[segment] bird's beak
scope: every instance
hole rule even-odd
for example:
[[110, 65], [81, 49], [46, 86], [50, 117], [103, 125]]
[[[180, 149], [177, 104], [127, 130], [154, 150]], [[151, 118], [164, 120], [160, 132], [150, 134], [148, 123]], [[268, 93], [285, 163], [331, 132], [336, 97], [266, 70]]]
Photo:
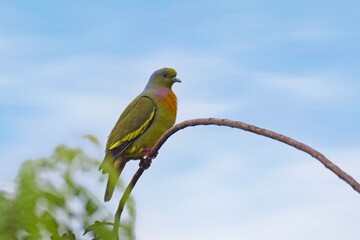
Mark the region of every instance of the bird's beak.
[[174, 83], [176, 82], [181, 83], [181, 80], [175, 77], [173, 78], [172, 79]]

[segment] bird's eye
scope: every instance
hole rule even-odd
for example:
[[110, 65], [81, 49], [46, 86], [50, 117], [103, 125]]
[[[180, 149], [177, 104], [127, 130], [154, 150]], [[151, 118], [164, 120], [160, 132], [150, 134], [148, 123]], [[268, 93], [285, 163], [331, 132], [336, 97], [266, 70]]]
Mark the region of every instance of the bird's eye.
[[161, 77], [166, 78], [169, 76], [167, 74], [162, 74], [164, 75]]

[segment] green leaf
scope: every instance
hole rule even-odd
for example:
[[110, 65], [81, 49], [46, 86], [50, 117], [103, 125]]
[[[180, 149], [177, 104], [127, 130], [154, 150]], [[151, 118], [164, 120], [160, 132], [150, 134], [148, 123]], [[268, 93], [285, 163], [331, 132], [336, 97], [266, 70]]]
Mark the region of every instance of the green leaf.
[[71, 233], [73, 232], [67, 232], [69, 233], [64, 233], [61, 237], [57, 236], [51, 236], [51, 240], [76, 240], [76, 238], [75, 234]]
[[65, 199], [64, 195], [57, 193], [50, 192], [48, 191], [44, 191], [43, 194], [44, 198], [52, 204], [53, 204], [58, 207], [65, 207], [66, 200]]
[[65, 145], [59, 145], [55, 150], [53, 154], [53, 158], [58, 161], [61, 161], [67, 164], [67, 165], [71, 165], [72, 163], [76, 158], [77, 157], [83, 153], [81, 149], [77, 148], [70, 148]]
[[58, 236], [59, 223], [58, 223], [56, 218], [50, 213], [49, 212], [45, 212], [41, 215], [40, 220], [43, 224], [48, 232], [52, 233], [52, 235], [57, 236]]
[[92, 199], [88, 199], [86, 203], [86, 208], [85, 206], [86, 211], [89, 216], [93, 215], [99, 208], [99, 207]]
[[95, 223], [89, 226], [85, 229], [84, 235], [88, 233], [92, 233], [94, 235], [94, 239], [105, 240], [109, 239], [114, 239], [113, 230], [112, 232], [113, 223], [109, 222], [104, 222], [96, 221]]
[[100, 146], [100, 142], [99, 142], [98, 138], [93, 135], [89, 134], [87, 134], [83, 135], [84, 138], [88, 140], [94, 144], [98, 146]]

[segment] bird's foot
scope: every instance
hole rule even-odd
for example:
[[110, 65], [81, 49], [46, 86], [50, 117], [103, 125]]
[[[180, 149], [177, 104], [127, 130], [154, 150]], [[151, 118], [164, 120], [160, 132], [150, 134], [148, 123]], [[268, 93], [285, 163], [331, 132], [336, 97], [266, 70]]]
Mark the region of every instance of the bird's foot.
[[146, 156], [140, 160], [139, 167], [145, 169], [145, 170], [149, 168], [150, 167], [152, 162], [152, 158], [147, 156]]
[[146, 147], [147, 148], [143, 148], [144, 153], [145, 151], [145, 156], [140, 160], [139, 167], [140, 167], [146, 170], [147, 169], [151, 166], [152, 160], [153, 159], [157, 156], [157, 152], [155, 155], [150, 155], [152, 148]]
[[152, 159], [156, 158], [156, 157], [158, 153], [153, 154], [155, 155], [150, 155], [152, 148], [148, 147], [144, 148], [143, 147], [143, 151], [146, 153], [145, 158], [149, 158], [147, 159], [151, 158]]

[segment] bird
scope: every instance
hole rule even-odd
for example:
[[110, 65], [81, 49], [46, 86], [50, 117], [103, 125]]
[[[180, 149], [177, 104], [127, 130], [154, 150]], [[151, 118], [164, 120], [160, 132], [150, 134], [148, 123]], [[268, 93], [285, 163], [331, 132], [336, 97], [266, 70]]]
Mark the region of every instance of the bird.
[[111, 199], [117, 182], [126, 164], [130, 160], [138, 160], [147, 156], [150, 152], [152, 148], [161, 136], [170, 128], [175, 124], [177, 112], [177, 98], [172, 89], [173, 83], [181, 83], [180, 79], [176, 78], [177, 72], [172, 68], [162, 68], [153, 73], [144, 89], [125, 109], [121, 114], [114, 127], [108, 136], [108, 140], [106, 146], [104, 159], [98, 168], [103, 172], [109, 174], [104, 197], [104, 201], [107, 202]]

